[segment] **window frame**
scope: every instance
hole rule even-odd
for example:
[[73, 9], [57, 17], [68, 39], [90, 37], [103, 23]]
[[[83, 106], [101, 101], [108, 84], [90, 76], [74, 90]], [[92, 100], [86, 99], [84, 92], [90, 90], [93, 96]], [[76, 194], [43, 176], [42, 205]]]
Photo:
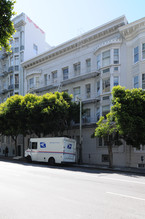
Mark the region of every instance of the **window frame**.
[[[119, 48], [114, 48], [113, 51], [113, 63], [115, 64], [119, 64], [120, 63], [119, 60]], [[118, 51], [116, 55], [115, 53], [116, 49]]]
[[[142, 43], [142, 60], [145, 60], [145, 47], [145, 43]], [[144, 59], [143, 57], [144, 56]], [[144, 54], [144, 55], [143, 55], [143, 54]]]
[[109, 50], [111, 49], [107, 50], [103, 52], [102, 53], [102, 67], [105, 67], [110, 65], [111, 63], [111, 50]]
[[[69, 79], [69, 68], [68, 67], [64, 67], [63, 69], [62, 67], [63, 80], [65, 80]], [[67, 71], [67, 72], [64, 71], [68, 70]]]
[[[139, 46], [137, 46], [133, 48], [133, 61], [135, 65], [138, 61], [139, 63]], [[137, 48], [137, 52], [135, 51]], [[137, 61], [136, 59], [137, 56]]]

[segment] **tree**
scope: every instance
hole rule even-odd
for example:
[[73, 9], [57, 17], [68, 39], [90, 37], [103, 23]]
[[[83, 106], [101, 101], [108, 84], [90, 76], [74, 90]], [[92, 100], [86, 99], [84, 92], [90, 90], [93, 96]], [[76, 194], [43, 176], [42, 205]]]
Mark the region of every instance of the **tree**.
[[26, 121], [27, 125], [27, 130], [30, 134], [35, 133], [39, 138], [41, 135], [45, 136], [50, 134], [54, 136], [62, 136], [64, 131], [68, 129], [72, 120], [77, 120], [79, 113], [77, 104], [72, 102], [72, 96], [66, 93], [62, 92], [63, 93], [56, 92], [54, 93], [49, 93], [45, 94], [42, 96], [38, 96], [34, 94], [28, 94], [24, 96], [23, 103], [23, 110], [24, 108], [27, 115]]
[[22, 104], [23, 97], [19, 95], [16, 95], [9, 98], [3, 103], [0, 106], [0, 116], [1, 134], [2, 134], [6, 136], [11, 136], [15, 143], [15, 153], [17, 156], [17, 138], [19, 134], [21, 134], [25, 135], [26, 133], [26, 124], [25, 120], [26, 116], [23, 109]]
[[34, 94], [27, 94], [23, 97], [22, 104], [22, 108], [24, 112], [25, 116], [25, 121], [27, 133], [31, 135], [33, 133], [35, 133], [39, 138], [42, 131], [42, 127], [41, 124], [43, 119], [42, 116], [41, 112], [42, 110], [41, 101], [42, 97]]
[[118, 127], [119, 132], [123, 137], [127, 144], [128, 145], [132, 145], [133, 147], [140, 148], [140, 144], [145, 145], [145, 95], [145, 91], [141, 89], [134, 89], [130, 90], [120, 86], [116, 86], [118, 87], [114, 87], [112, 92], [113, 96], [113, 105], [112, 110], [115, 115], [117, 127]]
[[56, 92], [54, 93], [47, 93], [42, 96], [38, 96], [34, 94], [26, 94], [24, 97], [20, 95], [16, 95], [11, 97], [7, 99], [4, 103], [0, 104], [0, 132], [2, 135], [11, 136], [15, 143], [15, 152], [17, 156], [17, 139], [19, 134], [23, 134], [23, 135], [35, 133], [40, 138], [42, 133], [43, 136], [50, 134], [54, 136], [62, 136], [64, 130], [68, 128], [72, 119], [76, 120], [78, 111], [76, 112], [77, 107], [76, 104], [71, 102], [73, 96], [63, 93]]
[[122, 144], [121, 139], [121, 138], [118, 134], [118, 129], [115, 120], [114, 114], [111, 112], [106, 115], [107, 119], [106, 119], [102, 116], [98, 122], [97, 125], [97, 129], [96, 127], [94, 135], [97, 137], [102, 137], [106, 141], [108, 149], [109, 161], [109, 167], [112, 168], [113, 166], [113, 150], [112, 152], [113, 145], [118, 145], [118, 146]]
[[12, 36], [15, 32], [14, 26], [12, 21], [11, 20], [12, 16], [16, 13], [13, 12], [14, 6], [15, 1], [13, 0], [1, 0], [0, 3], [0, 50], [1, 50], [3, 46], [6, 50], [6, 51], [10, 51], [10, 47], [9, 42], [10, 38], [12, 38]]

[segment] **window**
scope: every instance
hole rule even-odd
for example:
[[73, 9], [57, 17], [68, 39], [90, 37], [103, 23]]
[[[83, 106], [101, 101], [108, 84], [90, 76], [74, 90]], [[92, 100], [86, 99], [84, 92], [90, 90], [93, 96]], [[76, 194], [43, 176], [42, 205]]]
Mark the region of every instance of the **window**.
[[20, 55], [20, 62], [23, 62], [24, 60], [24, 52], [21, 52]]
[[85, 109], [85, 115], [83, 117], [83, 122], [86, 123], [90, 123], [90, 119], [91, 111], [90, 109]]
[[91, 94], [91, 84], [87, 84], [86, 87], [86, 98], [90, 98]]
[[110, 65], [110, 50], [103, 52], [102, 55], [102, 66], [104, 67]]
[[134, 79], [134, 88], [139, 88], [139, 80], [138, 76], [135, 76]]
[[13, 66], [13, 57], [10, 57], [10, 66]]
[[102, 82], [103, 93], [106, 92], [110, 92], [110, 78], [106, 79], [103, 79]]
[[109, 155], [107, 154], [102, 154], [102, 162], [109, 162]]
[[38, 46], [35, 44], [33, 44], [33, 50], [35, 55], [39, 54], [38, 53]]
[[74, 63], [74, 75], [76, 76], [80, 75], [80, 63], [76, 63], [75, 65]]
[[87, 73], [91, 72], [91, 59], [87, 59], [86, 62], [86, 67]]
[[97, 81], [97, 96], [101, 95], [100, 94], [100, 81]]
[[110, 112], [110, 105], [105, 105], [107, 106], [102, 106], [102, 117], [103, 115], [106, 119], [106, 115]]
[[19, 47], [19, 38], [17, 37], [15, 38], [14, 39], [15, 47]]
[[102, 137], [99, 137], [99, 146], [102, 146]]
[[29, 79], [29, 89], [32, 89], [34, 86], [34, 78], [30, 78], [32, 79]]
[[142, 74], [142, 89], [145, 89], [145, 74]]
[[32, 142], [32, 149], [37, 149], [37, 142]]
[[19, 56], [18, 55], [14, 57], [15, 62], [15, 66], [18, 65], [19, 65]]
[[118, 67], [114, 67], [114, 71], [118, 71]]
[[36, 77], [36, 86], [38, 89], [39, 85], [39, 77]]
[[119, 85], [119, 78], [120, 77], [116, 76], [114, 78], [113, 86], [115, 86]]
[[138, 62], [139, 60], [139, 48], [138, 45], [135, 49], [134, 47], [134, 63]]
[[97, 57], [97, 69], [98, 71], [101, 67], [101, 57], [100, 53]]
[[114, 49], [114, 64], [119, 64], [119, 49]]
[[57, 71], [53, 71], [55, 72], [52, 72], [52, 81], [53, 83], [57, 83]]
[[142, 46], [142, 59], [145, 59], [145, 43], [143, 43]]
[[63, 80], [67, 80], [68, 79], [68, 75], [69, 71], [68, 72], [68, 67], [62, 69], [63, 73]]
[[110, 72], [110, 68], [106, 68], [108, 69], [104, 69], [103, 72], [104, 73], [109, 73]]
[[10, 85], [13, 85], [13, 75], [10, 75]]
[[24, 32], [22, 30], [20, 33], [20, 46], [23, 46], [24, 44]]
[[15, 88], [17, 88], [18, 90], [19, 86], [19, 74], [15, 74]]
[[109, 100], [111, 98], [109, 96], [105, 96], [104, 95], [103, 100]]
[[46, 73], [44, 76], [44, 85], [47, 86], [48, 82], [48, 75]]
[[99, 121], [100, 117], [100, 109], [101, 108], [97, 107], [96, 114], [97, 121]]
[[74, 88], [74, 100], [77, 101], [78, 101], [77, 97], [80, 97], [80, 87], [76, 87], [78, 88]]

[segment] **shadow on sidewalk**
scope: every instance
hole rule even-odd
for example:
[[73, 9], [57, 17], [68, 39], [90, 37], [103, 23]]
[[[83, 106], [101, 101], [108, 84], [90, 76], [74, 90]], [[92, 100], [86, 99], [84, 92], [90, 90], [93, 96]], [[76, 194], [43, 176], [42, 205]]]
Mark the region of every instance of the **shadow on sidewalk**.
[[0, 157], [0, 162], [3, 162], [16, 163], [20, 165], [28, 166], [45, 168], [58, 169], [62, 169], [67, 171], [80, 172], [88, 173], [93, 174], [100, 174], [104, 173], [108, 174], [116, 174], [125, 175], [136, 177], [141, 176], [139, 175], [145, 176], [145, 171], [144, 169], [132, 168], [123, 168], [119, 167], [115, 168], [110, 168], [106, 166], [91, 165], [85, 164], [80, 165], [78, 164], [56, 164], [55, 166], [51, 166], [46, 163], [42, 162], [35, 162], [29, 163], [25, 158], [19, 157], [6, 157], [2, 156], [4, 157]]

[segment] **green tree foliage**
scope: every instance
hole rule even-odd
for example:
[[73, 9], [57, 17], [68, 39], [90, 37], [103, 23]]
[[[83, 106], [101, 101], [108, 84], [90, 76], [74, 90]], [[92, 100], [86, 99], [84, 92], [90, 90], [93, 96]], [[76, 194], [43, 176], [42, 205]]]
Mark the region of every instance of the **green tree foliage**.
[[0, 120], [1, 130], [0, 130], [2, 134], [7, 136], [11, 136], [12, 138], [15, 142], [15, 150], [17, 156], [17, 138], [19, 134], [26, 134], [26, 129], [25, 116], [23, 108], [21, 102], [22, 104], [23, 97], [19, 95], [16, 95], [9, 98], [3, 103], [0, 106]]
[[13, 12], [14, 6], [15, 1], [13, 0], [1, 0], [0, 3], [0, 51], [3, 46], [6, 50], [6, 51], [10, 51], [10, 47], [9, 42], [10, 38], [12, 38], [12, 34], [13, 35], [15, 31], [14, 26], [11, 20], [12, 16], [16, 13]]
[[95, 130], [94, 136], [104, 138], [105, 142], [107, 143], [109, 159], [109, 167], [112, 168], [113, 164], [113, 153], [112, 148], [113, 150], [113, 145], [118, 145], [118, 146], [122, 144], [121, 139], [119, 139], [118, 131], [118, 127], [116, 125], [115, 118], [113, 112], [111, 112], [107, 114], [107, 118], [105, 120], [103, 116], [101, 117], [97, 124], [97, 128]]
[[77, 104], [72, 102], [72, 96], [66, 93], [62, 93], [56, 92], [54, 93], [47, 93], [42, 96], [38, 96], [34, 94], [27, 94], [23, 97], [24, 96], [16, 95], [11, 97], [7, 99], [4, 103], [0, 104], [0, 133], [7, 136], [11, 136], [15, 142], [15, 150], [17, 156], [17, 138], [19, 134], [23, 134], [23, 135], [35, 133], [39, 138], [41, 134], [44, 136], [49, 134], [55, 136], [63, 136], [63, 131], [68, 129], [72, 120], [77, 121], [79, 113], [79, 108]]
[[122, 135], [128, 145], [132, 145], [134, 147], [139, 148], [141, 144], [145, 146], [145, 91], [141, 89], [134, 89], [130, 90], [120, 86], [116, 86], [118, 87], [114, 87], [112, 92], [113, 96], [113, 105], [112, 110], [115, 115], [117, 127], [119, 131], [120, 135]]

